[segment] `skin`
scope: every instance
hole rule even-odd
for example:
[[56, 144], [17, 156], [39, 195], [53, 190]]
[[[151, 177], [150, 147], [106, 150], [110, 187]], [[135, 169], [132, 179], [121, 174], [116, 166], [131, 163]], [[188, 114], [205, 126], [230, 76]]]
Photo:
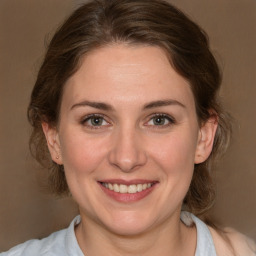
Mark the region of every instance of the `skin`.
[[[80, 247], [86, 255], [105, 255], [107, 250], [109, 255], [194, 255], [196, 246], [196, 228], [186, 227], [180, 220], [180, 213], [183, 200], [189, 188], [195, 163], [200, 163], [206, 160], [210, 154], [217, 125], [216, 120], [209, 120], [200, 128], [197, 119], [194, 99], [189, 83], [172, 68], [164, 52], [159, 47], [141, 46], [130, 46], [118, 44], [98, 49], [89, 53], [82, 61], [81, 67], [65, 84], [58, 127], [51, 127], [46, 123], [42, 124], [52, 157], [56, 163], [64, 165], [66, 177], [71, 193], [79, 206], [82, 222], [76, 227], [76, 234]], [[155, 182], [151, 192], [143, 198], [135, 201], [118, 201], [105, 193], [98, 181], [120, 179], [129, 182], [138, 179]], [[91, 102], [104, 103], [104, 109], [102, 104], [93, 104]], [[97, 126], [96, 121], [101, 122]]]

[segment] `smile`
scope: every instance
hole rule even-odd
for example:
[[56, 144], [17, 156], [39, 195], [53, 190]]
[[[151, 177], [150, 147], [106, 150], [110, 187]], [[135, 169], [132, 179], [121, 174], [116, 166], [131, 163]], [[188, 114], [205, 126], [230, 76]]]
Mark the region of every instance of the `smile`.
[[116, 184], [108, 183], [102, 182], [104, 183], [101, 183], [104, 187], [112, 191], [123, 194], [126, 193], [132, 194], [141, 192], [147, 189], [152, 187], [154, 183], [150, 183], [136, 184], [129, 185], [121, 184]]
[[133, 180], [127, 181], [119, 179], [114, 179], [116, 180], [110, 180], [98, 181], [98, 184], [99, 182], [101, 188], [106, 195], [116, 201], [123, 203], [130, 203], [134, 202], [139, 201], [151, 194], [153, 190], [155, 190], [157, 186], [156, 185], [160, 183], [158, 181], [142, 180]]

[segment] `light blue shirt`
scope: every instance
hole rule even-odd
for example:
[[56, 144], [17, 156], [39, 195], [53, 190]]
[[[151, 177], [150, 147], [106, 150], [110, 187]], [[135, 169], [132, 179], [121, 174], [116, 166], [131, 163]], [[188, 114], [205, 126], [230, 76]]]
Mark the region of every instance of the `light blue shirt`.
[[[79, 246], [76, 238], [74, 229], [76, 225], [80, 222], [80, 216], [76, 216], [68, 228], [56, 232], [52, 234], [46, 238], [39, 240], [36, 239], [30, 240], [22, 244], [16, 246], [6, 252], [0, 253], [0, 256], [72, 256], [84, 256], [84, 255]], [[181, 219], [185, 224], [189, 224], [189, 222], [194, 222], [196, 226], [197, 230], [197, 244], [195, 256], [216, 256], [216, 252], [211, 234], [206, 224], [192, 214], [187, 212], [182, 212]]]

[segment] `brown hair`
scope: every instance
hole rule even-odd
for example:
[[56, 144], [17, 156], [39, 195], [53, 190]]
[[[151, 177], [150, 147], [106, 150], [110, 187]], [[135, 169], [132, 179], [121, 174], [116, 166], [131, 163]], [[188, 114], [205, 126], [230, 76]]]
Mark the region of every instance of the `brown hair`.
[[218, 94], [221, 82], [221, 75], [215, 59], [209, 49], [208, 38], [203, 30], [175, 7], [161, 0], [95, 0], [80, 7], [68, 18], [55, 34], [50, 43], [42, 65], [39, 72], [31, 97], [31, 101], [28, 108], [28, 118], [33, 128], [30, 143], [31, 150], [37, 160], [50, 170], [49, 180], [51, 189], [54, 193], [63, 195], [68, 192], [68, 188], [62, 166], [58, 165], [51, 160], [41, 126], [42, 121], [47, 122], [52, 126], [56, 126], [58, 122], [60, 104], [62, 96], [63, 87], [68, 78], [78, 70], [81, 58], [89, 52], [102, 46], [115, 43], [138, 44], [151, 45], [161, 47], [166, 53], [170, 60], [170, 64], [174, 67], [177, 72], [189, 81], [194, 95], [198, 120], [201, 125], [214, 113], [218, 118], [219, 123], [211, 155], [204, 163], [195, 165], [194, 173], [190, 188], [183, 202], [192, 213], [199, 215], [203, 213], [212, 205], [215, 194], [210, 170], [212, 165], [212, 160], [224, 152], [228, 144], [231, 129], [229, 121], [220, 104]]

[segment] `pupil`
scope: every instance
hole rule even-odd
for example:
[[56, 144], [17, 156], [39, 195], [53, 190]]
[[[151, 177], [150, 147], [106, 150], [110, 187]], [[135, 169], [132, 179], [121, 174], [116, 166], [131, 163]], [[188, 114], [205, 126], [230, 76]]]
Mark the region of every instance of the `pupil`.
[[92, 124], [98, 126], [96, 125], [101, 125], [102, 123], [102, 118], [98, 117], [96, 117], [92, 119]]
[[156, 117], [154, 120], [154, 124], [156, 125], [160, 125], [164, 124], [164, 118], [160, 117]]

